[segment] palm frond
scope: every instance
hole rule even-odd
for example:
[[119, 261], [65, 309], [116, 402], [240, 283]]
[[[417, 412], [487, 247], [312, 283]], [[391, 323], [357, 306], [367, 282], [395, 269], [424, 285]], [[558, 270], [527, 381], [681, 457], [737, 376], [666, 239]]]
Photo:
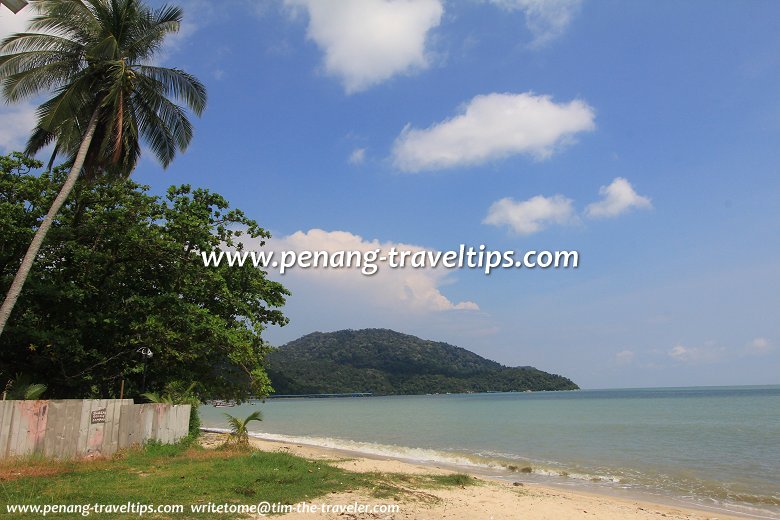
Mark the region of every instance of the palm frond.
[[247, 426], [249, 422], [256, 421], [262, 421], [262, 415], [261, 411], [257, 410], [245, 418], [243, 422], [244, 428], [245, 429], [247, 429]]
[[82, 43], [88, 42], [92, 34], [99, 29], [94, 16], [87, 4], [79, 0], [38, 0], [34, 4], [40, 14], [31, 20], [28, 27], [29, 31], [57, 34]]
[[140, 395], [151, 403], [160, 404], [173, 404], [169, 396], [163, 396], [158, 393], [154, 392], [147, 392]]
[[14, 102], [31, 97], [44, 90], [67, 83], [73, 75], [73, 66], [66, 61], [52, 61], [51, 58], [57, 58], [51, 52], [45, 51], [46, 56], [31, 51], [26, 53], [9, 56], [12, 58], [0, 63], [0, 74], [4, 75], [3, 93], [7, 100]]
[[234, 435], [240, 435], [244, 428], [243, 422], [238, 418], [227, 413], [224, 413], [227, 419], [228, 425], [230, 427], [231, 431]]
[[128, 58], [135, 63], [144, 62], [160, 49], [165, 37], [169, 34], [178, 32], [181, 26], [182, 12], [180, 8], [173, 6], [164, 6], [158, 10], [147, 14], [144, 23], [139, 25], [132, 34], [131, 41], [127, 47]]
[[31, 51], [52, 51], [77, 54], [81, 53], [81, 46], [76, 42], [58, 35], [41, 33], [17, 33], [7, 38], [0, 43], [0, 52], [7, 53], [13, 53]]
[[39, 399], [47, 389], [46, 384], [32, 383], [30, 378], [27, 374], [17, 373], [15, 377], [6, 385], [7, 392], [6, 397], [11, 400], [35, 400]]
[[162, 93], [167, 96], [172, 96], [184, 102], [196, 115], [201, 115], [207, 103], [207, 95], [205, 87], [202, 83], [193, 76], [181, 70], [177, 69], [144, 65], [139, 65], [137, 69], [139, 73], [159, 83]]
[[136, 113], [138, 119], [140, 132], [144, 137], [150, 148], [164, 168], [168, 166], [175, 156], [176, 152], [175, 139], [167, 123], [163, 120], [149, 103], [148, 100], [141, 95], [133, 96], [133, 101], [137, 108]]
[[36, 400], [40, 399], [47, 389], [47, 385], [43, 384], [29, 384], [25, 389], [23, 394], [25, 400]]

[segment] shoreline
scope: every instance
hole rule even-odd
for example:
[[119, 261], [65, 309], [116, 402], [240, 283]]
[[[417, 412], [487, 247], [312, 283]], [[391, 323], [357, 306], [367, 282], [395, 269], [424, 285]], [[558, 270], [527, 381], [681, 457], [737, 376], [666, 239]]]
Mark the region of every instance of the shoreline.
[[[647, 519], [660, 517], [695, 520], [762, 518], [768, 519], [777, 517], [713, 508], [686, 503], [672, 497], [654, 496], [648, 497], [639, 492], [595, 489], [582, 485], [578, 487], [523, 481], [521, 475], [514, 481], [490, 474], [480, 468], [367, 453], [354, 450], [314, 445], [301, 442], [264, 438], [262, 434], [252, 433], [249, 440], [254, 447], [263, 451], [281, 451], [312, 460], [324, 460], [347, 471], [414, 474], [443, 474], [464, 473], [474, 478], [478, 485], [451, 489], [423, 490], [429, 500], [400, 500], [401, 512], [390, 515], [367, 514], [350, 518], [449, 518], [454, 519], [489, 518], [556, 519], [581, 518], [585, 515], [612, 520], [627, 518]], [[381, 504], [389, 501], [377, 500], [364, 490], [321, 497], [319, 502], [331, 504], [345, 504], [350, 503]], [[291, 513], [281, 518], [312, 518], [312, 513], [301, 514]], [[205, 432], [221, 435], [225, 430], [217, 428], [201, 428]], [[313, 516], [321, 518], [344, 518], [338, 515], [321, 514]]]

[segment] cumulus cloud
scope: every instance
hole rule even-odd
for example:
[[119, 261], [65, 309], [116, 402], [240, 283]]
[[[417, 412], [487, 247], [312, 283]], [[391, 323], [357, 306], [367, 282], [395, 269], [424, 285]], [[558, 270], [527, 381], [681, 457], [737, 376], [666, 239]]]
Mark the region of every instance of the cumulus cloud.
[[571, 200], [560, 195], [549, 197], [539, 195], [524, 201], [516, 201], [511, 198], [504, 198], [492, 204], [483, 223], [498, 226], [507, 225], [517, 234], [526, 235], [536, 233], [551, 224], [565, 224], [572, 220], [574, 212]]
[[759, 355], [769, 353], [773, 348], [769, 340], [763, 337], [757, 337], [752, 340], [744, 349], [750, 354], [757, 354]]
[[531, 45], [535, 47], [541, 47], [562, 35], [568, 27], [579, 10], [582, 0], [489, 0], [502, 9], [510, 11], [519, 10], [523, 12], [525, 16], [526, 25], [534, 38]]
[[361, 91], [387, 80], [391, 77], [427, 67], [426, 44], [428, 32], [439, 24], [443, 11], [442, 1], [438, 0], [285, 0], [286, 6], [306, 8], [309, 19], [307, 37], [318, 45], [324, 53], [324, 67], [326, 72], [340, 79], [348, 94]]
[[[452, 301], [442, 294], [440, 288], [451, 280], [448, 270], [441, 268], [403, 268], [391, 269], [386, 263], [376, 262], [378, 269], [372, 276], [362, 275], [360, 269], [343, 268], [339, 269], [307, 268], [292, 268], [280, 280], [286, 285], [291, 284], [306, 292], [310, 292], [313, 286], [325, 291], [333, 301], [343, 301], [360, 302], [364, 305], [418, 313], [462, 310], [469, 311], [479, 310], [478, 305], [471, 301]], [[318, 228], [307, 231], [299, 231], [290, 235], [271, 239], [263, 249], [274, 251], [278, 258], [282, 251], [326, 251], [333, 253], [340, 251], [356, 251], [365, 252], [381, 249], [384, 254], [394, 247], [399, 251], [428, 251], [424, 247], [402, 243], [368, 240], [346, 231], [325, 231]], [[252, 249], [251, 244], [245, 241], [246, 249]]]
[[365, 148], [357, 148], [351, 153], [348, 160], [349, 164], [356, 165], [362, 164], [365, 160]]
[[539, 159], [547, 158], [559, 147], [571, 141], [575, 134], [595, 129], [594, 110], [583, 101], [575, 100], [565, 103], [556, 103], [548, 96], [527, 92], [518, 94], [510, 93], [493, 93], [474, 97], [462, 109], [458, 115], [424, 129], [417, 129], [407, 126], [395, 141], [393, 153], [394, 164], [403, 171], [414, 172], [477, 164], [518, 154], [527, 154]]
[[668, 356], [678, 362], [691, 364], [708, 363], [714, 362], [720, 360], [725, 352], [724, 348], [717, 348], [713, 346], [703, 347], [688, 347], [681, 344], [678, 344], [668, 351]]
[[628, 350], [624, 350], [615, 354], [615, 360], [617, 364], [622, 365], [626, 365], [631, 364], [634, 360], [636, 356], [635, 352]]
[[608, 218], [617, 216], [630, 210], [635, 208], [642, 209], [649, 209], [653, 207], [649, 198], [639, 195], [625, 178], [619, 177], [607, 186], [602, 186], [598, 192], [603, 196], [600, 201], [590, 204], [586, 207], [585, 212], [586, 216], [590, 218]]

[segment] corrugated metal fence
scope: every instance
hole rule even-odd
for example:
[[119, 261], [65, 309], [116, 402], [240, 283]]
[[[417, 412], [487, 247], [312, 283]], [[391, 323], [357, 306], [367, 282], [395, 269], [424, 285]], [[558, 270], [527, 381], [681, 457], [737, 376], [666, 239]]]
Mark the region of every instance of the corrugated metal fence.
[[147, 404], [133, 404], [133, 399], [94, 399], [90, 400], [74, 400], [0, 401], [0, 459], [20, 455], [40, 454], [49, 457], [61, 457], [111, 455], [120, 449], [152, 440], [172, 444], [187, 435], [191, 405]]

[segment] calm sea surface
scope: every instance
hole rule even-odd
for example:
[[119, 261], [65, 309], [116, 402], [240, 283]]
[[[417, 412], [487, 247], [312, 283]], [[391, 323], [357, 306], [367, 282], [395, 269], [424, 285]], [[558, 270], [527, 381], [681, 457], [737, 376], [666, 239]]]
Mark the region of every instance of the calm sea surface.
[[[484, 474], [512, 480], [591, 488], [604, 492], [647, 497], [770, 518], [780, 518], [780, 385], [776, 386], [597, 390], [558, 392], [311, 399], [278, 399], [226, 408], [201, 407], [203, 426], [225, 427], [223, 412], [242, 417], [260, 408], [265, 420], [250, 427], [262, 437], [352, 450], [438, 464], [465, 466]], [[530, 466], [531, 474], [520, 471]]]

